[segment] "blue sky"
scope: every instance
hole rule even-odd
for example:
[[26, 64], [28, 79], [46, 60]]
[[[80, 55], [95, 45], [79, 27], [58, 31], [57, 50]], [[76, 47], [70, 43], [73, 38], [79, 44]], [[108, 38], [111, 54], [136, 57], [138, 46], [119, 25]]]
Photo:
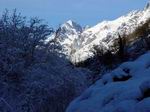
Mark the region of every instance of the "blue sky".
[[144, 7], [149, 0], [0, 0], [0, 14], [6, 8], [10, 10], [11, 10], [15, 8], [24, 15], [28, 17], [32, 17], [37, 16], [41, 18], [46, 20], [51, 26], [55, 27], [64, 22], [70, 19], [71, 19], [77, 22], [82, 25], [94, 25], [104, 20], [111, 20], [116, 18], [122, 15], [126, 14], [130, 11], [136, 9], [140, 9], [144, 8]]

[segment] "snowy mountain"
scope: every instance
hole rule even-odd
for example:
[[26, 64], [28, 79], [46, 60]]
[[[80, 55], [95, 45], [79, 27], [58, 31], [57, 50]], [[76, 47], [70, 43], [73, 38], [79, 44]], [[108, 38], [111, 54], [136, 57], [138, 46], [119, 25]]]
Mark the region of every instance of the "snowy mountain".
[[146, 7], [141, 11], [138, 10], [130, 12], [130, 13], [115, 20], [111, 21], [104, 21], [94, 26], [89, 28], [89, 27], [82, 28], [81, 26], [74, 22], [70, 20], [60, 26], [61, 29], [59, 39], [60, 44], [63, 46], [63, 50], [62, 52], [67, 55], [69, 59], [73, 62], [78, 62], [83, 61], [92, 56], [93, 56], [91, 50], [94, 45], [101, 45], [107, 49], [112, 45], [114, 40], [117, 38], [118, 38], [118, 32], [121, 36], [122, 35], [126, 34], [127, 35], [135, 31], [138, 27], [143, 25], [149, 18], [150, 20], [150, 7], [149, 2]]
[[[61, 25], [60, 25], [57, 36], [57, 40], [60, 44], [62, 48], [63, 48], [61, 52], [66, 55], [68, 56], [69, 59], [74, 49], [76, 50], [80, 48], [78, 44], [80, 34], [83, 32], [83, 28], [78, 24], [71, 20], [68, 20], [68, 21]], [[46, 43], [47, 42], [52, 39], [57, 35], [55, 34], [53, 34], [53, 35], [46, 39]]]
[[82, 32], [82, 27], [78, 24], [71, 20], [68, 20], [68, 21], [60, 26], [61, 28], [61, 32], [68, 35], [73, 35], [74, 33], [74, 35]]
[[150, 57], [150, 51], [139, 58], [135, 61], [131, 62], [126, 62], [119, 66], [118, 68], [107, 74], [103, 75], [101, 79], [99, 80], [88, 89], [79, 97], [77, 98], [71, 103], [66, 112], [150, 112]]

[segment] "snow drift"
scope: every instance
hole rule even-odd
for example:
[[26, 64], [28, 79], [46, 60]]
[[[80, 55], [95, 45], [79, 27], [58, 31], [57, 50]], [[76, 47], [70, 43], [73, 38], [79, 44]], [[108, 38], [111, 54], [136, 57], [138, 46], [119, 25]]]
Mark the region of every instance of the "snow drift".
[[150, 112], [150, 52], [148, 52], [136, 60], [137, 61], [126, 62], [121, 65], [116, 69], [109, 73], [102, 76], [100, 80], [99, 80], [82, 94], [82, 95], [73, 101], [69, 106], [66, 112]]

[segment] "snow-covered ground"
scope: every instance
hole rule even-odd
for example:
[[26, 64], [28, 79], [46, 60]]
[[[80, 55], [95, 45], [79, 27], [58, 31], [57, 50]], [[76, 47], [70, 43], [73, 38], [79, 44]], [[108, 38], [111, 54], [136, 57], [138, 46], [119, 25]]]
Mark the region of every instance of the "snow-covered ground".
[[73, 101], [69, 106], [66, 112], [150, 112], [150, 52], [147, 53], [140, 57], [135, 61], [131, 62], [126, 62], [121, 65], [116, 69], [109, 73], [102, 76], [100, 80], [99, 80], [82, 94], [82, 95]]

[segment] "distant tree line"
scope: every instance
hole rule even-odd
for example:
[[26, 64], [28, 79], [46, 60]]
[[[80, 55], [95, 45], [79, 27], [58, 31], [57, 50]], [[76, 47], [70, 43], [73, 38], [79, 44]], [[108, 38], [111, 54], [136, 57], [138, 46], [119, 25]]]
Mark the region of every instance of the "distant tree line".
[[117, 39], [114, 40], [113, 46], [109, 46], [111, 47], [109, 49], [105, 49], [103, 46], [99, 45], [94, 45], [91, 51], [92, 52], [94, 56], [93, 57], [81, 62], [74, 64], [78, 67], [86, 67], [95, 72], [95, 74], [92, 79], [95, 80], [92, 82], [95, 82], [99, 76], [100, 73], [103, 74], [103, 72], [107, 72], [107, 70], [111, 70], [112, 69], [121, 63], [130, 59], [134, 59], [145, 52], [149, 50], [150, 50], [150, 19], [140, 26], [132, 33], [128, 35], [120, 35], [118, 32]]

